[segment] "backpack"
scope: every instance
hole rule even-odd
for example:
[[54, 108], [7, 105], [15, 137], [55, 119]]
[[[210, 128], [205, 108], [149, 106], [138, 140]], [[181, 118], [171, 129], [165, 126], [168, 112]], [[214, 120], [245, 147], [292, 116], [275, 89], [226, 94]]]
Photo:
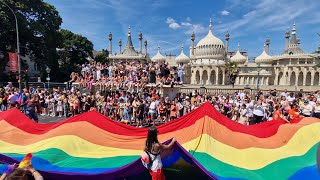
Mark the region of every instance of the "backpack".
[[149, 152], [145, 151], [144, 151], [141, 156], [141, 159], [143, 166], [147, 168], [148, 169], [150, 169], [152, 166], [154, 160], [152, 159]]

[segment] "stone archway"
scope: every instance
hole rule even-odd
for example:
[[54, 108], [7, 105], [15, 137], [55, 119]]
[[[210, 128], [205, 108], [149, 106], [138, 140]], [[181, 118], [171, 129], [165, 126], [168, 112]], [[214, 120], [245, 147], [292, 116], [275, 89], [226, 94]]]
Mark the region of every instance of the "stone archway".
[[208, 83], [208, 74], [207, 70], [205, 70], [203, 71], [202, 80], [204, 85]]
[[319, 72], [316, 72], [314, 76], [314, 81], [313, 85], [316, 86], [320, 85], [319, 84]]
[[196, 78], [195, 76], [196, 84], [200, 84], [200, 74], [198, 69], [196, 72], [196, 76], [195, 74]]
[[280, 72], [278, 77], [278, 81], [277, 84], [279, 85], [283, 85], [281, 84], [282, 82], [283, 76], [283, 72]]
[[311, 72], [308, 72], [306, 76], [306, 80], [305, 85], [307, 86], [311, 86]]
[[210, 78], [212, 86], [213, 85], [217, 84], [216, 83], [216, 74], [215, 70], [212, 70], [211, 73]]
[[303, 72], [300, 72], [298, 76], [298, 86], [303, 86]]
[[290, 84], [289, 82], [290, 86], [295, 86], [296, 76], [295, 72], [292, 72], [290, 78]]

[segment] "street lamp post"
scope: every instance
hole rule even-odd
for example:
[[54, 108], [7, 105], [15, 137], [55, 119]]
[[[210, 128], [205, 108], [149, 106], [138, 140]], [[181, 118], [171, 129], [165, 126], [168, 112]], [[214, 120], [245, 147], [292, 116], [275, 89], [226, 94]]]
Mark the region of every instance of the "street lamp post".
[[47, 66], [46, 70], [47, 74], [48, 75], [46, 79], [48, 82], [48, 89], [49, 89], [50, 75], [50, 73], [51, 69]]
[[18, 62], [18, 66], [19, 82], [19, 89], [21, 93], [22, 91], [22, 81], [21, 83], [22, 79], [21, 68], [20, 53], [19, 37], [19, 34], [18, 22], [15, 12], [11, 9], [9, 5], [8, 5], [3, 1], [1, 1], [4, 5], [8, 7], [14, 16], [15, 19], [16, 33], [17, 54]]
[[259, 90], [260, 80], [260, 75], [261, 67], [259, 62], [257, 65], [257, 70], [258, 74], [257, 79], [257, 90]]

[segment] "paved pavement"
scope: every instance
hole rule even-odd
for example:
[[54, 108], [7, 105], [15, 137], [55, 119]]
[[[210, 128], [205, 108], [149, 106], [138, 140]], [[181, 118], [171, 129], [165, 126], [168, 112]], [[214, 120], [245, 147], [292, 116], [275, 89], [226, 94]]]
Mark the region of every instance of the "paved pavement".
[[54, 123], [62, 121], [65, 119], [67, 118], [61, 117], [57, 117], [59, 116], [54, 117], [48, 116], [44, 116], [38, 115], [39, 121], [39, 123], [44, 124]]

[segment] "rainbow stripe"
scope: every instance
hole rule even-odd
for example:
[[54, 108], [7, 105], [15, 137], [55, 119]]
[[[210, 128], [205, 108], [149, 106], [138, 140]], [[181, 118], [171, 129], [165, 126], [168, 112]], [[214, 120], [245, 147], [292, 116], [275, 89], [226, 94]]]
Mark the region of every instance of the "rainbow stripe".
[[[232, 121], [219, 113], [208, 102], [206, 104], [179, 119], [158, 127], [160, 141], [166, 141], [173, 137], [177, 138], [178, 142], [175, 146], [173, 152], [164, 152], [162, 156], [164, 166], [170, 166], [182, 157], [187, 162], [191, 164], [210, 179], [301, 179], [320, 179], [320, 175], [317, 169], [316, 157], [318, 145], [320, 138], [320, 119], [312, 118], [295, 119], [291, 125], [283, 121], [273, 121], [251, 126], [244, 126]], [[15, 109], [0, 113], [0, 163], [17, 163], [23, 159], [28, 152], [33, 154], [32, 162], [35, 168], [39, 170], [46, 179], [119, 179], [134, 176], [141, 173], [145, 170], [139, 158], [143, 150], [148, 129], [132, 127], [115, 122], [94, 111], [82, 114], [59, 123], [51, 124], [36, 124]]]

